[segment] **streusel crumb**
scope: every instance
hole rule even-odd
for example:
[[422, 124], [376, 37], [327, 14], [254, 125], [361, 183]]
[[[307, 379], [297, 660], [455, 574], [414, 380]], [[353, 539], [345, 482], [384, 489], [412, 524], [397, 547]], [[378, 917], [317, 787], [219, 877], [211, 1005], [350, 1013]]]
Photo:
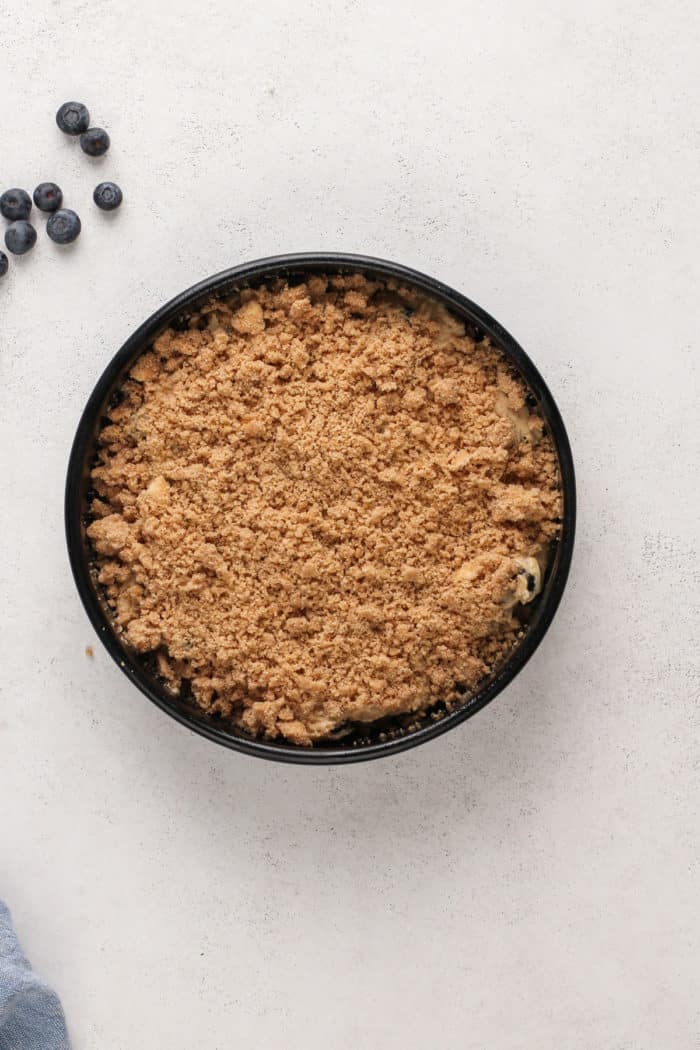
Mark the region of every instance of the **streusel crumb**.
[[251, 733], [307, 745], [360, 723], [455, 701], [455, 688], [471, 690], [511, 651], [521, 626], [513, 610], [539, 592], [547, 545], [557, 536], [561, 507], [555, 451], [539, 417], [526, 407], [526, 389], [506, 358], [486, 341], [476, 344], [458, 319], [411, 288], [354, 275], [311, 278], [293, 287], [281, 280], [210, 303], [191, 318], [187, 331], [166, 330], [135, 363], [101, 432], [88, 534], [96, 552], [99, 577], [118, 628], [135, 651], [156, 653], [160, 674], [174, 693], [187, 683], [197, 703]]

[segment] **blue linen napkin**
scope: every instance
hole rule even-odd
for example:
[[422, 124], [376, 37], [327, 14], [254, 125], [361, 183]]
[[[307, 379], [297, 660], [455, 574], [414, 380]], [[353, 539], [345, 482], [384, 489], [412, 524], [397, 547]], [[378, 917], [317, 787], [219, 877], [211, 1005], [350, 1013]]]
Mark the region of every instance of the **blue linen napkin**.
[[7, 907], [0, 900], [0, 1050], [70, 1050], [63, 1011], [58, 997], [32, 970], [18, 943]]

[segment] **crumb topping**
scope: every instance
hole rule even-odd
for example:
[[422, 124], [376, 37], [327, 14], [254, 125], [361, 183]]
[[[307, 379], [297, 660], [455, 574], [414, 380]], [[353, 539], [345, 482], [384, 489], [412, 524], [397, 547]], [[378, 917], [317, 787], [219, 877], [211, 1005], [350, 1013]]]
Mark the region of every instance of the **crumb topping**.
[[134, 364], [100, 432], [89, 537], [95, 551], [102, 585], [117, 627], [136, 651], [156, 653], [160, 674], [174, 693], [186, 682], [198, 704], [251, 733], [307, 745], [360, 723], [454, 702], [458, 689], [471, 690], [512, 650], [521, 627], [513, 608], [536, 597], [549, 543], [558, 533], [561, 504], [555, 452], [540, 417], [527, 407], [525, 386], [501, 351], [473, 339], [443, 306], [400, 284], [352, 275], [313, 278], [292, 286], [281, 280], [207, 304], [182, 331], [166, 330]]

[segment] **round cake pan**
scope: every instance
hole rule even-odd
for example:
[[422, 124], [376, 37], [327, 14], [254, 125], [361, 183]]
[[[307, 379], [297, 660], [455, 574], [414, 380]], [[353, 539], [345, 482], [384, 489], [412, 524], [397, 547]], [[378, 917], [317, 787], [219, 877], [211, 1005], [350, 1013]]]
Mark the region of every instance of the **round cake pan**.
[[[212, 276], [172, 299], [140, 326], [115, 355], [99, 379], [81, 416], [69, 459], [65, 498], [65, 522], [69, 557], [77, 588], [90, 620], [110, 655], [133, 683], [167, 715], [212, 741], [253, 756], [287, 762], [314, 764], [353, 762], [391, 755], [430, 740], [470, 718], [507, 686], [530, 658], [549, 627], [563, 593], [571, 561], [575, 528], [575, 475], [568, 438], [556, 404], [533, 362], [504, 328], [476, 304], [439, 281], [398, 264], [364, 256], [333, 253], [301, 253], [268, 258], [241, 265]], [[225, 296], [235, 289], [281, 276], [298, 281], [312, 274], [359, 273], [375, 277], [394, 278], [419, 289], [440, 302], [464, 322], [468, 331], [478, 340], [485, 336], [509, 357], [525, 381], [548, 428], [558, 456], [563, 502], [561, 532], [554, 546], [541, 593], [528, 607], [523, 635], [502, 664], [457, 706], [449, 710], [437, 706], [425, 715], [359, 726], [338, 744], [322, 744], [309, 748], [251, 738], [229, 725], [206, 714], [184, 690], [182, 697], [173, 696], [159, 679], [153, 659], [133, 652], [115, 629], [97, 579], [93, 553], [86, 535], [90, 489], [90, 469], [95, 460], [97, 435], [107, 406], [137, 357], [149, 348], [162, 329], [185, 325], [190, 314], [212, 297]]]

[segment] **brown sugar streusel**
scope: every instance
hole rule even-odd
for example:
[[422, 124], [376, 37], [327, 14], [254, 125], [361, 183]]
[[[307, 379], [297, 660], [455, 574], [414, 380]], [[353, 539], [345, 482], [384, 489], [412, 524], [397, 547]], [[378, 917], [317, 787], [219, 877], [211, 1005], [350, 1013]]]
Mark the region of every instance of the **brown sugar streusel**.
[[210, 303], [190, 319], [187, 331], [168, 330], [136, 361], [100, 434], [89, 537], [95, 550], [99, 576], [117, 628], [135, 651], [156, 654], [161, 675], [173, 693], [187, 682], [197, 703], [250, 733], [307, 745], [355, 724], [429, 708], [455, 699], [455, 685], [471, 690], [510, 652], [521, 628], [514, 611], [539, 591], [546, 550], [558, 533], [561, 503], [555, 452], [541, 420], [526, 407], [526, 389], [506, 358], [486, 341], [476, 343], [443, 307], [406, 286], [354, 276], [312, 277], [294, 287], [281, 280]]

